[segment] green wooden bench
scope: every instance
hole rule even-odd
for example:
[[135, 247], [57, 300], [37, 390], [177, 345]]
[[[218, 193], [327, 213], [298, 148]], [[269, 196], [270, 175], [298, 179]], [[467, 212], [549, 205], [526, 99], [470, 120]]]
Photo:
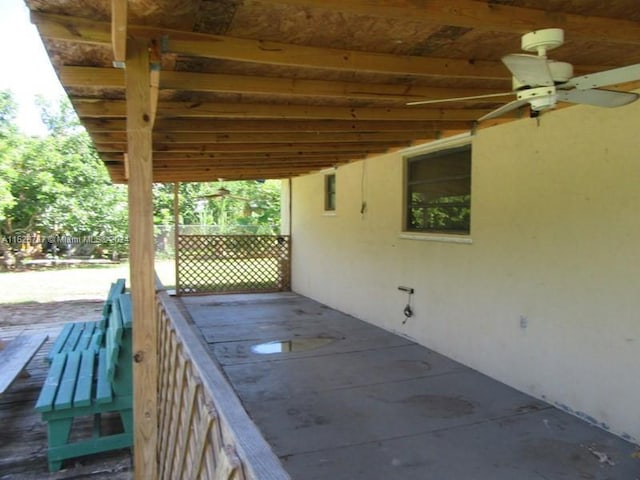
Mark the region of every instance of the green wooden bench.
[[[35, 407], [47, 423], [48, 435], [48, 462], [50, 471], [56, 471], [61, 468], [63, 460], [100, 452], [133, 446], [132, 377], [132, 334], [130, 294], [124, 293], [115, 298], [105, 333], [105, 346], [100, 349], [97, 355], [90, 349], [62, 352], [55, 355]], [[94, 416], [92, 437], [69, 442], [74, 417]], [[122, 433], [103, 435], [101, 429], [101, 414], [114, 411], [120, 416], [124, 429]]]
[[80, 351], [90, 349], [97, 353], [103, 342], [104, 333], [111, 311], [113, 300], [125, 291], [125, 279], [118, 279], [116, 282], [112, 283], [106, 300], [103, 307], [101, 319], [96, 321], [78, 322], [70, 322], [65, 324], [61, 332], [56, 339], [46, 357], [48, 362], [51, 363], [57, 354], [71, 351], [80, 350]]

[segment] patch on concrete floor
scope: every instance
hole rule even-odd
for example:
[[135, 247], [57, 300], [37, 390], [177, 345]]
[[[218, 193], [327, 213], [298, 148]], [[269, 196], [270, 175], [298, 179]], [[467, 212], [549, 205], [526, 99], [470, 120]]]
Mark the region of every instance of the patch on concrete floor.
[[334, 342], [338, 338], [326, 336], [321, 337], [299, 338], [286, 340], [272, 341], [251, 346], [252, 353], [263, 354], [291, 353], [316, 349]]
[[437, 395], [413, 395], [402, 400], [401, 403], [420, 408], [422, 413], [430, 417], [445, 418], [454, 418], [472, 414], [474, 411], [474, 407], [472, 403], [463, 399], [454, 397]]

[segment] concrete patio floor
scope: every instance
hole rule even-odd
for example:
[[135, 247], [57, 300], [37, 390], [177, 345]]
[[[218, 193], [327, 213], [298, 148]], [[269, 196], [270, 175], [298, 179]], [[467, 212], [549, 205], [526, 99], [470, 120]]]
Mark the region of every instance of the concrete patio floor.
[[[591, 479], [640, 480], [638, 447], [415, 343], [296, 294], [274, 294], [183, 297], [182, 301], [207, 343], [210, 351], [221, 365], [245, 407], [293, 479], [345, 479], [524, 480]], [[257, 344], [285, 340], [285, 344], [268, 344], [266, 350], [293, 349], [289, 352], [262, 354], [252, 351]], [[305, 346], [304, 339], [319, 339], [327, 343], [308, 350], [296, 350]]]

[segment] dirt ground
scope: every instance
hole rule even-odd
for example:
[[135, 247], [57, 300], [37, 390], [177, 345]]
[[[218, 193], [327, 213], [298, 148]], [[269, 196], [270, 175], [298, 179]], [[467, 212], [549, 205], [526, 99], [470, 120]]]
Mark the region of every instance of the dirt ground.
[[[125, 278], [129, 286], [129, 265], [124, 263], [119, 265], [86, 267], [78, 266], [57, 269], [47, 268], [17, 272], [0, 272], [0, 328], [7, 327], [25, 326], [37, 324], [97, 319], [100, 315], [102, 307], [111, 283], [118, 278]], [[165, 285], [171, 285], [173, 281], [173, 261], [157, 262], [156, 271]]]

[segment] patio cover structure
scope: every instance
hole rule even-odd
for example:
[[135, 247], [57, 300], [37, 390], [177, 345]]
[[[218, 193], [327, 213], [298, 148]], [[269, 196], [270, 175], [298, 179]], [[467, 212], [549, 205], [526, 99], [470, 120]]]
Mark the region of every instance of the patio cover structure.
[[[157, 309], [153, 272], [153, 231], [152, 182], [169, 182], [288, 178], [476, 128], [476, 119], [512, 99], [508, 96], [421, 106], [406, 106], [409, 101], [492, 94], [511, 91], [511, 76], [499, 59], [505, 54], [518, 52], [522, 33], [550, 27], [564, 28], [567, 42], [551, 56], [572, 63], [578, 75], [640, 62], [640, 13], [635, 0], [573, 2], [569, 0], [452, 1], [286, 0], [115, 0], [104, 2], [26, 0], [33, 18], [66, 92], [114, 181], [129, 185], [131, 279], [134, 309], [135, 477], [157, 479], [159, 351]], [[480, 125], [480, 129], [528, 114], [524, 109]], [[610, 87], [630, 91], [637, 83]]]

